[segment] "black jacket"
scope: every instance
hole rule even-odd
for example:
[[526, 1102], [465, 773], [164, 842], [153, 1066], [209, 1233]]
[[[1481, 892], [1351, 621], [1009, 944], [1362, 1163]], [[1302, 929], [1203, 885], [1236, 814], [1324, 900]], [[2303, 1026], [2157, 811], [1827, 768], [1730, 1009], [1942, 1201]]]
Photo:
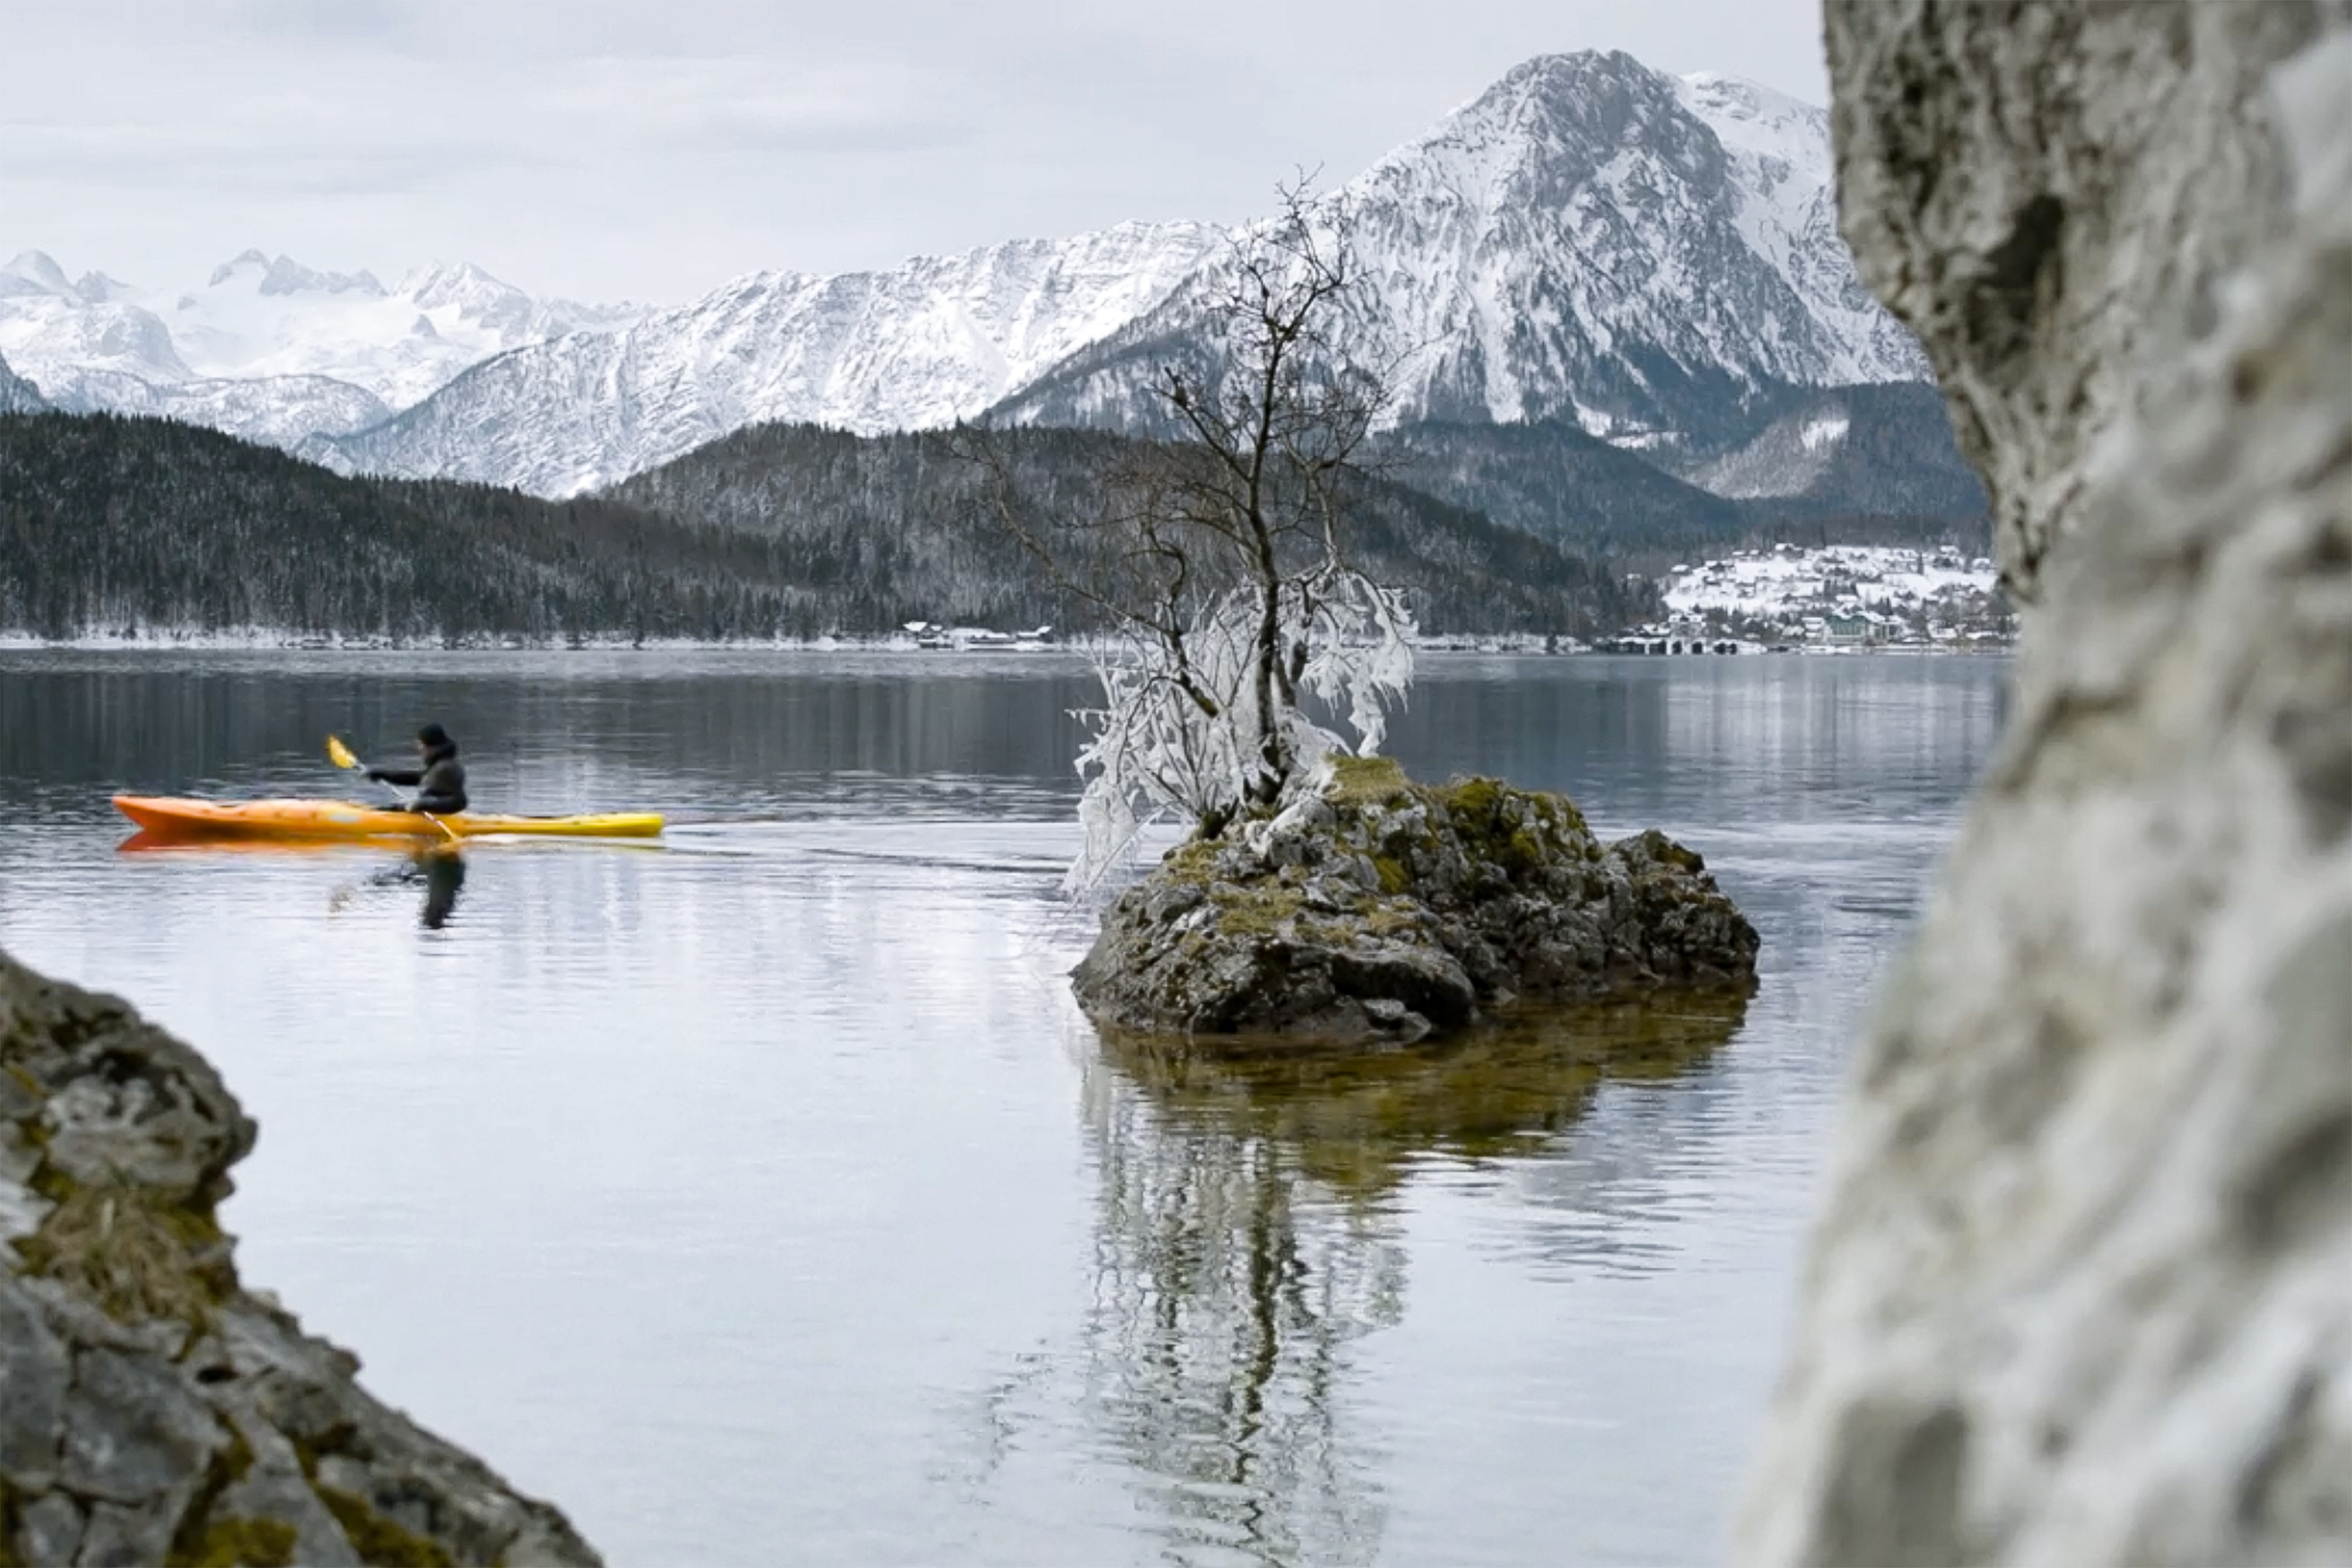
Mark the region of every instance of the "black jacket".
[[454, 742], [426, 752], [420, 768], [390, 768], [372, 767], [365, 771], [370, 778], [397, 785], [416, 787], [418, 793], [407, 808], [436, 815], [457, 813], [467, 810], [466, 773]]

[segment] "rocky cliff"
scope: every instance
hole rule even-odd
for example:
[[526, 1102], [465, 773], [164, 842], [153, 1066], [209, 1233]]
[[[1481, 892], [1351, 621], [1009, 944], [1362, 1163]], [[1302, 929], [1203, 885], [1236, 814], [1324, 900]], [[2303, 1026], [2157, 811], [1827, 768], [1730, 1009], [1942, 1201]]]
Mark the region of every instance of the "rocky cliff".
[[116, 1564], [596, 1563], [599, 1559], [553, 1508], [518, 1494], [477, 1459], [423, 1431], [356, 1385], [357, 1358], [303, 1331], [267, 1294], [242, 1288], [215, 1209], [230, 1190], [228, 1169], [252, 1147], [257, 1131], [205, 1060], [116, 1001], [44, 980], [0, 954], [0, 1563]]
[[2352, 39], [2346, 5], [1979, 6], [1831, 0], [1827, 16], [1844, 226], [1866, 279], [1922, 338], [1998, 505], [2004, 567], [2032, 599], [2009, 729], [1927, 910], [1861, 1043], [1809, 1270], [1794, 1355], [1756, 1469], [1735, 1555], [1740, 1563], [2284, 1563], [2352, 1561]]
[[1118, 1034], [1408, 1043], [1464, 1026], [1518, 1000], [1628, 1000], [1666, 990], [1745, 994], [1753, 988], [1758, 935], [1691, 851], [1654, 830], [1604, 846], [1565, 797], [1518, 791], [1482, 778], [1436, 787], [1411, 783], [1388, 759], [1341, 759], [1330, 786], [1275, 816], [1182, 845], [1105, 912], [1100, 936], [1075, 974], [1079, 1003], [1098, 1026]]
[[0, 413], [34, 413], [46, 411], [49, 405], [35, 384], [17, 374], [4, 357], [0, 357]]

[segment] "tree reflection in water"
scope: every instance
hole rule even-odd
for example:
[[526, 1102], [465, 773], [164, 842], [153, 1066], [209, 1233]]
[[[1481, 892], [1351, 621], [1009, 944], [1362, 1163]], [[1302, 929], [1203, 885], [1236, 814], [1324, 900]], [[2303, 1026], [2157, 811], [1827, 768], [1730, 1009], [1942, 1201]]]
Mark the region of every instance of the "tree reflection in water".
[[1101, 1069], [1088, 1073], [1088, 1124], [1101, 1170], [1095, 1300], [1088, 1325], [1090, 1406], [1113, 1443], [1150, 1482], [1176, 1562], [1360, 1563], [1375, 1556], [1385, 1521], [1370, 1446], [1345, 1430], [1345, 1373], [1350, 1343], [1402, 1318], [1406, 1274], [1398, 1198], [1417, 1163], [1433, 1153], [1474, 1161], [1540, 1152], [1543, 1137], [1570, 1128], [1608, 1079], [1665, 1079], [1690, 1069], [1730, 1038], [1746, 1015], [1744, 997], [1521, 1015], [1442, 1047], [1360, 1054], [1278, 1042], [1192, 1044], [1105, 1038]]

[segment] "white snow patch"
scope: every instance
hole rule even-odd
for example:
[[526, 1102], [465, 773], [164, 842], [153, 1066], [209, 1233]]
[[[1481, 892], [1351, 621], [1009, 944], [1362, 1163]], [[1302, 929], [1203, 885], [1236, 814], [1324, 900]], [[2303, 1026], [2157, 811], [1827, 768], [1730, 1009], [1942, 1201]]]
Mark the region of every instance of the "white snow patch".
[[1800, 444], [1808, 452], [1817, 451], [1842, 439], [1850, 429], [1850, 419], [1843, 413], [1812, 416], [1806, 420], [1799, 433]]

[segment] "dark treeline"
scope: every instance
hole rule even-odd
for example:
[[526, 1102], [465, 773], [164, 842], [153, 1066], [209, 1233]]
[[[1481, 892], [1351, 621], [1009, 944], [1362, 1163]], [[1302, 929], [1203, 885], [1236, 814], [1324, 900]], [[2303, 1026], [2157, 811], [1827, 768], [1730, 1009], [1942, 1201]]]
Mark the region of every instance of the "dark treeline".
[[250, 626], [415, 640], [502, 635], [549, 640], [584, 635], [703, 637], [768, 637], [818, 629], [830, 619], [755, 538], [692, 527], [606, 500], [551, 502], [478, 485], [343, 478], [281, 452], [162, 418], [50, 415], [0, 416], [0, 628], [55, 637], [156, 628], [221, 630]]
[[[740, 431], [612, 489], [613, 499], [766, 540], [843, 601], [866, 605], [880, 626], [910, 619], [1083, 626], [1097, 620], [1085, 604], [1060, 593], [1012, 531], [998, 522], [991, 499], [1000, 479], [1027, 512], [1082, 520], [1102, 512], [1106, 481], [1133, 447], [1128, 438], [1098, 431], [1045, 428], [856, 437], [808, 425], [768, 425]], [[1376, 579], [1413, 588], [1418, 616], [1428, 630], [1590, 634], [1654, 613], [1654, 593], [1559, 547], [1398, 484], [1370, 477], [1353, 493], [1346, 536], [1355, 563]], [[995, 469], [972, 458], [982, 443], [993, 456]], [[1083, 579], [1088, 566], [1081, 556], [1064, 563]]]
[[[1097, 618], [1051, 584], [982, 505], [988, 477], [940, 435], [865, 438], [799, 426], [745, 430], [595, 498], [557, 503], [476, 484], [345, 478], [274, 449], [163, 419], [51, 415], [0, 416], [0, 629], [58, 638], [152, 629], [230, 630], [246, 627], [422, 642], [480, 637], [759, 639], [876, 633], [913, 619], [1086, 628]], [[1360, 559], [1375, 574], [1415, 587], [1424, 623], [1435, 630], [1591, 633], [1652, 613], [1654, 594], [1558, 548], [1413, 491], [1376, 483], [1359, 510]], [[1074, 431], [1022, 431], [998, 437], [1027, 504], [1077, 509], [1098, 504], [1100, 478], [1119, 437]]]

